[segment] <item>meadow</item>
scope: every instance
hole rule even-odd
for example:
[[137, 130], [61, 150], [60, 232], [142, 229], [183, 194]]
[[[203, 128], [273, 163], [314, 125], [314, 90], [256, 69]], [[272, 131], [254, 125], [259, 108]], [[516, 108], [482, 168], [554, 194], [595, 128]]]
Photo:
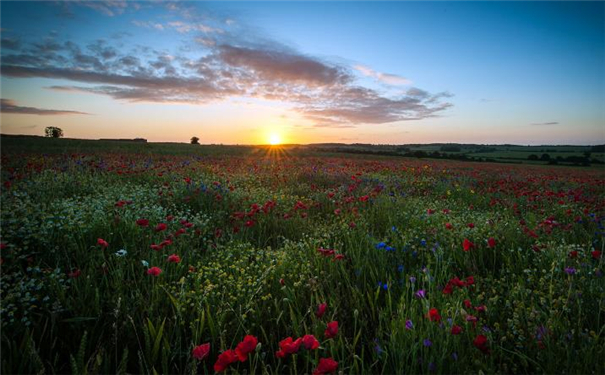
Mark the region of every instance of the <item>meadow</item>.
[[1, 183], [1, 373], [242, 373], [251, 374], [564, 373], [605, 374], [605, 288], [604, 269], [605, 173], [602, 168], [502, 164], [363, 155], [323, 154], [278, 147], [237, 147], [80, 142], [54, 139], [31, 141], [2, 139]]

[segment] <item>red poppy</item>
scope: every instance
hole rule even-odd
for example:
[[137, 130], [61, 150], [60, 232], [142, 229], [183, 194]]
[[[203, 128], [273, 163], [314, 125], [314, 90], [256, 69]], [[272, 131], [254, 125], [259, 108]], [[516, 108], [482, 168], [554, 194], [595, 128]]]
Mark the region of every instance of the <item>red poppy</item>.
[[81, 275], [81, 271], [80, 269], [76, 269], [68, 273], [68, 277], [73, 278], [77, 278]]
[[342, 254], [336, 254], [333, 259], [336, 260], [341, 260], [345, 258], [346, 257]]
[[338, 367], [338, 362], [335, 361], [331, 358], [321, 358], [319, 361], [317, 368], [314, 370], [313, 375], [320, 375], [332, 373], [336, 371]]
[[327, 328], [324, 332], [325, 337], [329, 339], [332, 338], [333, 338], [337, 335], [338, 331], [338, 321], [333, 321], [327, 324]]
[[174, 216], [172, 215], [168, 215], [167, 217], [166, 215], [166, 220], [168, 221], [172, 221], [174, 218]]
[[601, 251], [595, 250], [591, 252], [591, 256], [596, 260], [598, 260], [601, 256]]
[[214, 371], [218, 373], [225, 371], [232, 363], [237, 362], [238, 357], [235, 351], [231, 349], [229, 349], [220, 354], [214, 366]]
[[152, 267], [147, 270], [147, 274], [150, 275], [157, 277], [158, 276], [162, 273], [162, 270], [158, 267]]
[[463, 332], [462, 327], [461, 327], [457, 325], [453, 325], [451, 329], [451, 334], [454, 335], [458, 335]]
[[487, 242], [488, 247], [491, 248], [495, 247], [496, 245], [496, 240], [494, 238], [490, 237]]
[[302, 340], [304, 347], [308, 350], [314, 350], [318, 348], [320, 344], [318, 340], [316, 339], [314, 335], [307, 335], [303, 336]]
[[104, 248], [108, 247], [108, 245], [109, 245], [107, 241], [103, 240], [102, 238], [98, 238], [97, 243], [99, 245]]
[[428, 313], [428, 317], [431, 321], [435, 321], [437, 322], [441, 321], [441, 317], [438, 311], [439, 310], [435, 308], [431, 308]]
[[452, 224], [448, 222], [448, 223], [445, 224], [446, 229], [450, 230], [453, 229], [453, 225]]
[[448, 282], [444, 288], [443, 287], [442, 293], [445, 294], [452, 294], [453, 292], [453, 286], [452, 284]]
[[316, 317], [320, 318], [321, 319], [325, 313], [328, 306], [327, 303], [323, 303], [319, 305], [318, 305], [317, 309], [315, 313]]
[[471, 250], [476, 245], [469, 240], [465, 238], [463, 242], [463, 248], [465, 252], [467, 252]]
[[468, 276], [466, 279], [466, 285], [469, 286], [474, 284], [475, 282], [474, 277], [472, 276]]
[[155, 231], [158, 232], [163, 231], [167, 229], [167, 225], [164, 223], [160, 223], [155, 227]]
[[246, 362], [249, 353], [253, 352], [256, 348], [258, 342], [257, 338], [251, 335], [247, 335], [237, 346], [235, 351], [240, 362]]
[[465, 286], [467, 284], [461, 280], [457, 277], [453, 277], [455, 278], [449, 280], [449, 284], [450, 283], [454, 286], [461, 288]]
[[578, 256], [578, 251], [574, 251], [576, 250], [572, 251], [569, 253], [569, 257], [573, 259], [573, 258], [577, 258]]
[[181, 260], [180, 256], [176, 254], [171, 254], [173, 255], [168, 256], [167, 261], [170, 263], [180, 263], [181, 261]]
[[136, 220], [136, 225], [143, 227], [147, 227], [149, 224], [149, 220], [147, 219], [140, 219]]
[[472, 305], [469, 299], [465, 299], [463, 302], [464, 306], [468, 309], [472, 308]]
[[245, 222], [245, 226], [247, 227], [251, 227], [254, 226], [254, 221], [250, 220], [249, 220]]
[[199, 345], [193, 348], [192, 352], [192, 356], [196, 359], [198, 360], [202, 360], [206, 358], [209, 354], [210, 350], [210, 343], [204, 343], [206, 344]]
[[473, 229], [475, 227], [474, 223], [471, 223], [467, 224], [468, 228]]
[[479, 335], [474, 339], [473, 344], [476, 348], [480, 350], [485, 354], [489, 354], [489, 349], [487, 346], [487, 337], [483, 335]]
[[153, 244], [149, 247], [154, 250], [157, 251], [161, 250], [163, 246], [161, 245]]
[[285, 358], [288, 354], [292, 354], [297, 353], [302, 343], [302, 338], [299, 338], [293, 341], [292, 337], [289, 337], [279, 342], [280, 350], [275, 353], [278, 358]]

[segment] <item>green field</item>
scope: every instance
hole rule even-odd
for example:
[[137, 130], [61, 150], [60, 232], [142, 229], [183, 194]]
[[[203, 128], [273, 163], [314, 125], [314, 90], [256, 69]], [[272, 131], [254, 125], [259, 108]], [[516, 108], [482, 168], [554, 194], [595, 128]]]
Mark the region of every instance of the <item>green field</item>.
[[[325, 145], [268, 147], [142, 143], [17, 137], [1, 137], [1, 373], [175, 373], [307, 374], [502, 373], [605, 373], [605, 292], [603, 251], [605, 247], [605, 169], [598, 167], [490, 163], [387, 155], [395, 147]], [[491, 153], [506, 157], [539, 151], [514, 148]], [[559, 149], [558, 153], [583, 153], [583, 148]]]

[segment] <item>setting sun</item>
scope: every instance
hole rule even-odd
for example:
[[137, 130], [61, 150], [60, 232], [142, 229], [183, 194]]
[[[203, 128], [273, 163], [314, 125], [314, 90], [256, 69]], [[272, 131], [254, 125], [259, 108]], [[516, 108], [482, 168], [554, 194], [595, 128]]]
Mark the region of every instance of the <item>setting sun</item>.
[[269, 136], [269, 144], [272, 145], [279, 145], [281, 142], [280, 136], [277, 134], [274, 133]]

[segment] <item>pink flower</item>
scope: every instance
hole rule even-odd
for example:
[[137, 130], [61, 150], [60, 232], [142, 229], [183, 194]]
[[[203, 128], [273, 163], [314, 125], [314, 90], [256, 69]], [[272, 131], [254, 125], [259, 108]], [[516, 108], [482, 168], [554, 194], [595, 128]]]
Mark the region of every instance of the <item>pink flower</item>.
[[173, 254], [169, 256], [168, 255], [167, 261], [170, 263], [179, 263], [181, 262], [181, 258], [177, 254]]

